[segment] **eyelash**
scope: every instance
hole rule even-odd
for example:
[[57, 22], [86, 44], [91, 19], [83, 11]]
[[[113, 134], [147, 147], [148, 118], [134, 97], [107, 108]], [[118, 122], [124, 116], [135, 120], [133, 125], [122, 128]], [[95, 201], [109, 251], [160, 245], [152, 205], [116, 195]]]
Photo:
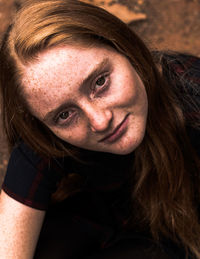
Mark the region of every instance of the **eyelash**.
[[[58, 115], [55, 119], [56, 120], [54, 120], [56, 125], [61, 126], [65, 126], [69, 124], [71, 120], [70, 119], [71, 116], [73, 117], [75, 117], [72, 115], [71, 114], [72, 114], [75, 112], [73, 111], [69, 111], [65, 110], [67, 111], [63, 111], [60, 113]], [[63, 114], [65, 113], [69, 113], [70, 115], [66, 118], [66, 119], [63, 120], [59, 117]], [[59, 120], [61, 120], [64, 122], [59, 123]], [[72, 118], [72, 120], [74, 119]]]
[[[103, 74], [101, 75], [97, 78], [96, 78], [94, 82], [94, 86], [92, 88], [92, 92], [95, 96], [96, 93], [97, 97], [103, 93], [106, 91], [104, 90], [108, 90], [108, 87], [110, 83], [109, 76], [108, 74]], [[101, 79], [104, 78], [105, 80], [104, 84], [101, 86], [99, 86], [99, 90], [97, 89], [95, 89], [97, 84], [97, 81]]]
[[[99, 76], [99, 77], [94, 80], [94, 85], [92, 87], [92, 94], [97, 96], [96, 97], [102, 96], [101, 95], [108, 89], [110, 83], [109, 74], [107, 73], [108, 74], [103, 74]], [[66, 111], [64, 110], [56, 116], [55, 121], [54, 119], [56, 125], [62, 126], [66, 126], [72, 122], [70, 121], [74, 119], [74, 116], [73, 115], [69, 115], [64, 121], [63, 123], [59, 123], [60, 117], [61, 115], [65, 113], [70, 113], [68, 114], [74, 113], [74, 111], [66, 110]], [[95, 90], [96, 86], [98, 80], [102, 79], [103, 77], [105, 80], [104, 84], [103, 85], [99, 87], [99, 90]], [[70, 117], [71, 116], [73, 117], [71, 120]]]

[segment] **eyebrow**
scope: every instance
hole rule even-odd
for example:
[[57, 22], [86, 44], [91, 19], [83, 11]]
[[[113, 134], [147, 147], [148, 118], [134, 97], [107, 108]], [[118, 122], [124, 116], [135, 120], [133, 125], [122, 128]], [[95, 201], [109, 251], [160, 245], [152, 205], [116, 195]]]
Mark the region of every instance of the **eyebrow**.
[[[109, 58], [104, 58], [97, 66], [88, 76], [84, 79], [83, 80], [80, 84], [79, 90], [81, 91], [87, 83], [91, 81], [92, 79], [93, 78], [99, 75], [100, 72], [104, 69], [109, 69], [111, 66], [111, 62], [110, 64]], [[47, 122], [51, 120], [54, 117], [63, 110], [70, 106], [65, 102], [58, 107], [47, 113], [42, 120], [45, 122]]]

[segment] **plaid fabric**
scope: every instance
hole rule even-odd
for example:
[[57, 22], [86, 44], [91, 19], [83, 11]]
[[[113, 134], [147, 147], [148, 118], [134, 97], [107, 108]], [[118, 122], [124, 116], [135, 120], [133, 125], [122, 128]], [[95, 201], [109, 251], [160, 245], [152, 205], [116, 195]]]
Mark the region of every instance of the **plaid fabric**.
[[[94, 254], [99, 251], [118, 246], [119, 242], [126, 240], [133, 240], [132, 247], [140, 240], [148, 247], [153, 245], [147, 233], [135, 233], [127, 231], [124, 227], [129, 217], [131, 208], [130, 203], [130, 185], [129, 170], [123, 166], [130, 164], [131, 155], [123, 156], [108, 154], [108, 162], [112, 161], [112, 167], [105, 161], [102, 165], [101, 154], [94, 155], [95, 167], [91, 165], [73, 164], [69, 159], [60, 161], [55, 160], [53, 164], [49, 161], [40, 157], [32, 151], [22, 142], [12, 153], [2, 188], [5, 192], [13, 198], [31, 207], [42, 210], [47, 210], [46, 216], [36, 251], [35, 258], [51, 258], [50, 255], [56, 254], [54, 258], [64, 258], [66, 252], [66, 258], [79, 258], [79, 256], [84, 254], [89, 256], [88, 252]], [[200, 76], [200, 59], [192, 56], [182, 55], [173, 55], [168, 53], [163, 55], [161, 61], [163, 68], [163, 74], [170, 84], [175, 90], [188, 122], [189, 127], [193, 124], [197, 128], [200, 118], [199, 113], [200, 97], [199, 99]], [[58, 204], [50, 204], [50, 198], [62, 176], [65, 168], [79, 173], [84, 177], [85, 181], [82, 192], [78, 193]], [[167, 252], [170, 258], [184, 258], [184, 253], [170, 242], [166, 242], [163, 249]], [[190, 127], [188, 131], [192, 143], [200, 157], [200, 131]], [[62, 250], [60, 257], [58, 252]], [[158, 243], [156, 247], [160, 247]]]
[[188, 125], [198, 128], [200, 127], [200, 58], [193, 56], [181, 54], [173, 54], [165, 53], [161, 61], [163, 70], [163, 74], [165, 78], [168, 82], [175, 90], [176, 94], [184, 112], [186, 119]]

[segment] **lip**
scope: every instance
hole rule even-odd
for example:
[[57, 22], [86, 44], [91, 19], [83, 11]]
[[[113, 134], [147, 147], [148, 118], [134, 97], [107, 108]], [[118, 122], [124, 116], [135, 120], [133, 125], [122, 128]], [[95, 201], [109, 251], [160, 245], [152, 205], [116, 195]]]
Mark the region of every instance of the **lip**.
[[105, 137], [98, 142], [103, 142], [112, 143], [116, 141], [124, 134], [127, 129], [128, 120], [129, 114], [127, 114], [121, 123], [115, 128], [113, 132], [109, 134]]

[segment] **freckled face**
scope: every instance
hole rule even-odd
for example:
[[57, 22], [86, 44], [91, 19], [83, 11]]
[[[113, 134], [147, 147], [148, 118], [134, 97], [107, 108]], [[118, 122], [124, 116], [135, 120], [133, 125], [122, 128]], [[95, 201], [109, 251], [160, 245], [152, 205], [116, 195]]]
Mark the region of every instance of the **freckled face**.
[[65, 46], [55, 47], [39, 54], [37, 61], [24, 68], [22, 82], [23, 89], [28, 103], [34, 116], [35, 116], [49, 127], [53, 133], [63, 140], [75, 146], [90, 150], [119, 154], [127, 154], [136, 149], [143, 139], [146, 127], [147, 111], [148, 103], [145, 88], [140, 78], [126, 57], [112, 49], [104, 46], [91, 48], [77, 47], [67, 45]]

